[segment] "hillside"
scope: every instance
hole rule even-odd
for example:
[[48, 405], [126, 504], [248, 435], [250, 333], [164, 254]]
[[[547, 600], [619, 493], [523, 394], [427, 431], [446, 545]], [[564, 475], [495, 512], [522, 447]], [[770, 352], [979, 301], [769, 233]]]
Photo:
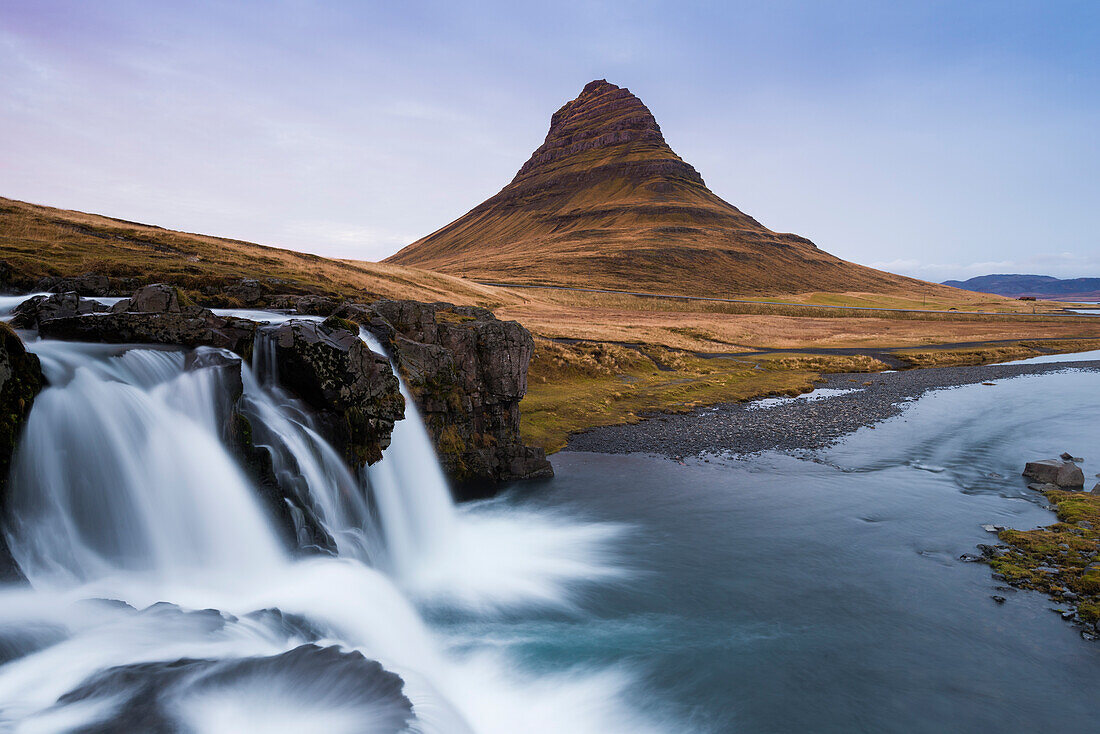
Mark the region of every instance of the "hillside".
[[1100, 300], [1100, 278], [1085, 278], [1061, 279], [1049, 276], [1022, 274], [994, 274], [974, 277], [964, 281], [953, 280], [945, 281], [943, 285], [966, 290], [1012, 297], [1028, 296], [1065, 301], [1083, 300], [1087, 301]]
[[401, 250], [386, 261], [488, 281], [530, 284], [580, 285], [620, 290], [702, 295], [760, 295], [805, 293], [809, 291], [902, 293], [920, 290], [928, 294], [946, 293], [943, 287], [855, 265], [828, 254], [803, 237], [774, 232], [711, 192], [698, 172], [671, 150], [650, 110], [630, 91], [601, 80], [589, 83], [578, 97], [554, 113], [546, 139], [503, 190], [450, 224]]
[[90, 272], [141, 283], [164, 281], [201, 293], [219, 293], [244, 278], [257, 279], [268, 293], [322, 293], [346, 296], [408, 298], [486, 305], [498, 303], [492, 289], [446, 275], [392, 265], [338, 260], [235, 240], [180, 232], [149, 225], [0, 198], [0, 288], [32, 289], [41, 278], [49, 276], [69, 277]]

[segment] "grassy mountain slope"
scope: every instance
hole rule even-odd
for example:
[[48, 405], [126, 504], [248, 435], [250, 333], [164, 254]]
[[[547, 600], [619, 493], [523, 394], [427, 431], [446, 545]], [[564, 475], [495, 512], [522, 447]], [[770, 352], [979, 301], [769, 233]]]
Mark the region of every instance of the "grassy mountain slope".
[[454, 222], [412, 244], [386, 261], [477, 279], [511, 283], [577, 285], [632, 291], [721, 296], [853, 291], [901, 294], [918, 290], [946, 294], [946, 288], [848, 263], [823, 251], [801, 236], [773, 232], [710, 191], [697, 171], [671, 150], [650, 110], [631, 92], [601, 80], [588, 84], [579, 96], [555, 112], [547, 138], [507, 187]]

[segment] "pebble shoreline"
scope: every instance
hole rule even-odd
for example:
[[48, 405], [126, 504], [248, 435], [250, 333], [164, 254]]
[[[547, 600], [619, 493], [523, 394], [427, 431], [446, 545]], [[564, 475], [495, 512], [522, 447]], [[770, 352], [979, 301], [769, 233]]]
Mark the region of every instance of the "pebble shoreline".
[[646, 453], [678, 458], [703, 454], [749, 454], [771, 450], [787, 451], [821, 449], [858, 429], [900, 414], [908, 403], [928, 391], [1021, 376], [1071, 370], [1100, 371], [1100, 360], [1038, 364], [1003, 364], [915, 369], [886, 373], [831, 374], [814, 389], [855, 390], [821, 399], [800, 398], [765, 407], [759, 405], [760, 400], [716, 405], [681, 414], [653, 414], [638, 424], [598, 427], [572, 436], [565, 450], [620, 454], [627, 453]]

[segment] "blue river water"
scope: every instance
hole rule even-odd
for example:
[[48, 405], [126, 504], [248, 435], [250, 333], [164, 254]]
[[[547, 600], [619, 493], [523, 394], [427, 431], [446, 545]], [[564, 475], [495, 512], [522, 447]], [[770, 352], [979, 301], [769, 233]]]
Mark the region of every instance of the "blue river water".
[[[627, 695], [662, 730], [711, 732], [1017, 732], [1094, 730], [1100, 708], [1094, 689], [1100, 678], [1100, 649], [1049, 609], [1055, 604], [1038, 593], [996, 590], [988, 567], [957, 560], [992, 538], [982, 524], [1030, 528], [1055, 521], [1019, 474], [1025, 459], [1055, 456], [1065, 450], [1086, 455], [1086, 477], [1100, 472], [1100, 373], [1064, 372], [932, 392], [912, 405], [903, 415], [852, 435], [835, 448], [806, 459], [772, 453], [745, 459], [693, 459], [683, 464], [655, 457], [565, 453], [555, 456], [556, 480], [515, 491], [503, 504], [557, 510], [629, 528], [614, 550], [631, 575], [618, 581], [579, 587], [580, 609], [571, 615], [519, 614], [493, 621], [451, 618], [442, 622], [457, 646], [505, 648], [532, 671], [565, 666], [620, 667], [637, 680]], [[990, 598], [997, 593], [1009, 597], [1002, 606]]]

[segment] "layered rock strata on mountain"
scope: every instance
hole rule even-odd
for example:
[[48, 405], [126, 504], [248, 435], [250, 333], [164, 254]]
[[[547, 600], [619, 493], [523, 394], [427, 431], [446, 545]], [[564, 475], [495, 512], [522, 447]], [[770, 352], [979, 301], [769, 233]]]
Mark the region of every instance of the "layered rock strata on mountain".
[[579, 96], [554, 113], [546, 139], [505, 188], [454, 222], [406, 247], [386, 261], [490, 281], [524, 284], [564, 285], [706, 296], [763, 293], [796, 293], [810, 291], [888, 291], [915, 287], [947, 289], [852, 264], [828, 254], [803, 237], [774, 232], [711, 192], [698, 172], [671, 149], [651, 111], [630, 91], [599, 79], [586, 85]]
[[542, 449], [523, 445], [519, 430], [519, 403], [527, 390], [527, 371], [534, 345], [530, 333], [517, 322], [499, 321], [489, 310], [441, 303], [382, 300], [369, 304], [347, 304], [337, 311], [338, 316], [360, 323], [381, 340], [393, 356], [412, 393], [446, 471], [454, 481], [460, 498], [485, 494], [493, 490], [480, 483], [551, 477], [554, 473]]

